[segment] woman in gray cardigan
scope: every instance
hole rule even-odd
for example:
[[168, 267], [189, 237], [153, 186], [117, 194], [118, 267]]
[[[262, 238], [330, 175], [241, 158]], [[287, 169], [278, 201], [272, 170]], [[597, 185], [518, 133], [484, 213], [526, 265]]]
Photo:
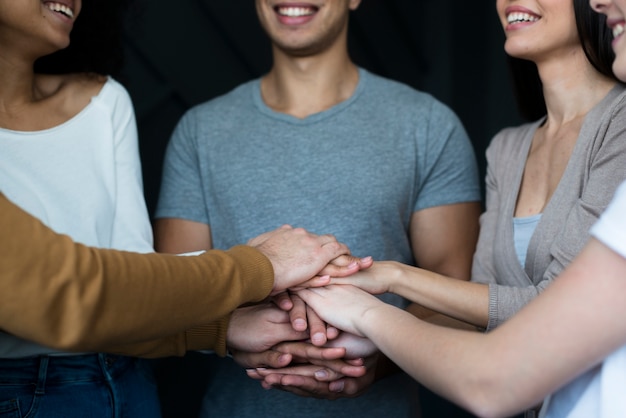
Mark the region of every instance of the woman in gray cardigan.
[[[608, 205], [617, 187], [626, 177], [626, 91], [611, 73], [612, 59], [610, 34], [602, 18], [591, 10], [587, 0], [540, 2], [526, 2], [523, 8], [518, 2], [497, 0], [497, 11], [506, 34], [505, 50], [512, 57], [534, 62], [545, 104], [545, 116], [531, 123], [503, 130], [495, 136], [487, 151], [486, 210], [481, 217], [481, 230], [474, 258], [471, 282], [465, 282], [395, 262], [377, 262], [367, 271], [348, 279], [336, 279], [334, 283], [350, 283], [375, 293], [394, 292], [398, 285], [410, 289], [408, 298], [434, 311], [483, 329], [493, 329], [504, 322], [545, 289], [582, 249], [589, 238], [589, 229]], [[532, 83], [526, 78], [520, 82], [528, 89]], [[432, 316], [431, 321], [442, 322], [441, 316]]]

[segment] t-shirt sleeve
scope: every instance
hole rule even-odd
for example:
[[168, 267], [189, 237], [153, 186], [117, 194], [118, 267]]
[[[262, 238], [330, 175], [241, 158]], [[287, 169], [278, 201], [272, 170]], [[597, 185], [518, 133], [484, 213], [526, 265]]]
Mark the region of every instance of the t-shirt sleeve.
[[414, 207], [414, 211], [436, 206], [458, 203], [481, 201], [480, 185], [476, 159], [472, 145], [464, 128], [458, 117], [446, 106], [440, 102], [433, 100], [429, 110], [429, 117], [425, 119], [427, 126], [425, 130], [418, 133], [418, 139], [420, 143], [418, 147], [418, 177], [417, 182], [419, 189]]
[[198, 135], [196, 117], [198, 109], [191, 109], [179, 122], [172, 135], [165, 154], [160, 192], [155, 214], [155, 218], [178, 218], [203, 223], [209, 225], [209, 218], [203, 196], [203, 189], [199, 156], [198, 145]]
[[597, 223], [591, 228], [591, 235], [622, 256], [626, 258], [626, 180], [618, 189], [612, 201]]

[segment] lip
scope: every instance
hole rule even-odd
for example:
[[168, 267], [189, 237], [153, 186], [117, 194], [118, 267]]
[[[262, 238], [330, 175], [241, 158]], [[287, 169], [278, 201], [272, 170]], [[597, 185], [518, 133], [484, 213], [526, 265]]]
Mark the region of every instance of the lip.
[[[517, 5], [513, 5], [506, 8], [504, 12], [507, 22], [505, 26], [505, 30], [508, 31], [519, 29], [534, 25], [538, 21], [541, 19], [541, 16], [537, 13], [529, 9], [522, 6]], [[523, 21], [512, 23], [508, 23], [508, 16], [515, 13], [518, 13], [528, 15], [537, 20], [529, 21]]]
[[[626, 20], [621, 17], [617, 18], [607, 18], [606, 24], [611, 30], [613, 34], [612, 46], [615, 50], [615, 46], [624, 36], [625, 32], [623, 30], [626, 25]], [[622, 30], [616, 36], [616, 28]]]
[[[78, 12], [76, 9], [74, 0], [43, 0], [42, 3], [45, 9], [60, 20], [64, 22], [72, 22], [77, 18]], [[57, 4], [62, 5], [70, 9], [73, 13], [73, 17], [67, 16], [65, 14], [56, 12], [48, 8], [48, 4]]]
[[[297, 2], [281, 2], [273, 5], [272, 8], [281, 24], [289, 26], [299, 26], [310, 22], [320, 10], [320, 6], [311, 3]], [[289, 10], [294, 13], [290, 15], [279, 12], [282, 10]]]

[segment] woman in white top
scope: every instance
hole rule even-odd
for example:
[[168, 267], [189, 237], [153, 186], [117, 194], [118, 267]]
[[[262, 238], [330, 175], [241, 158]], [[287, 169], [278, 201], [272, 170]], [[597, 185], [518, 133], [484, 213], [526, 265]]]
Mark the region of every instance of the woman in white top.
[[[58, 232], [69, 235], [78, 242], [92, 246], [143, 252], [152, 252], [152, 234], [143, 194], [136, 128], [133, 108], [127, 91], [111, 77], [120, 67], [122, 9], [126, 1], [80, 0], [0, 0], [0, 155], [0, 188], [8, 198]], [[4, 411], [31, 417], [61, 416], [66, 417], [159, 417], [158, 393], [147, 368], [139, 359], [101, 354], [60, 352], [0, 332], [0, 417]]]

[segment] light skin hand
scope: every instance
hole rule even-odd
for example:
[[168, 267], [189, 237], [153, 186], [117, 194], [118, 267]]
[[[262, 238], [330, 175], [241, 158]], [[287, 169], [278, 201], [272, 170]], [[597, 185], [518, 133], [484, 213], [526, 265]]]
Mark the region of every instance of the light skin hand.
[[[294, 228], [286, 225], [273, 231], [268, 232], [250, 240], [248, 244], [262, 252], [271, 262], [274, 270], [275, 278], [274, 286], [271, 295], [275, 295], [289, 288], [299, 285], [315, 276], [331, 261], [342, 255], [350, 255], [349, 249], [345, 245], [340, 243], [331, 235], [315, 235], [301, 228]], [[327, 280], [327, 276], [323, 276], [321, 282], [315, 285], [324, 285]]]
[[364, 337], [356, 324], [359, 320], [368, 310], [385, 304], [370, 294], [356, 287], [349, 285], [332, 285], [322, 288], [303, 289], [297, 293], [308, 305], [312, 307], [322, 319], [340, 329], [358, 336]]
[[325, 347], [344, 347], [346, 351], [345, 359], [349, 359], [364, 358], [369, 357], [378, 352], [378, 348], [369, 339], [345, 332], [341, 332], [337, 338], [329, 341], [326, 343]]
[[399, 263], [387, 261], [379, 261], [374, 263], [369, 269], [359, 272], [348, 277], [331, 277], [330, 284], [349, 284], [360, 288], [371, 294], [379, 295], [391, 291], [393, 280], [397, 275], [397, 269], [394, 267]]
[[319, 272], [317, 276], [309, 281], [302, 283], [301, 285], [292, 287], [291, 290], [297, 291], [302, 288], [315, 287], [320, 287], [315, 279], [319, 277], [327, 277], [325, 276], [346, 278], [360, 271], [368, 269], [374, 264], [372, 257], [366, 257], [360, 258], [349, 255], [343, 255], [331, 261], [323, 270]]

